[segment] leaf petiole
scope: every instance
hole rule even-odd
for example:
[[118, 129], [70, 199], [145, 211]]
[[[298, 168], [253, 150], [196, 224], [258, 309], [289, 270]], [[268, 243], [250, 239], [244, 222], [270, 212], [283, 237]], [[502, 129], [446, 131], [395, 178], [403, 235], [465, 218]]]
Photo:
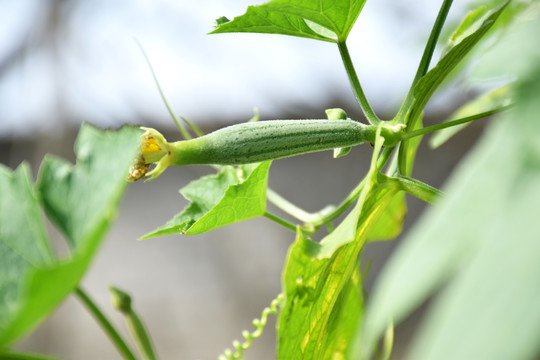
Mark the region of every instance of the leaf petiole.
[[404, 191], [416, 197], [429, 203], [433, 203], [435, 202], [444, 196], [444, 193], [439, 190], [416, 179], [411, 178], [406, 176], [400, 175], [396, 177], [390, 177], [383, 174], [378, 174], [378, 181], [380, 185], [384, 186], [385, 183], [395, 185], [399, 189]]
[[120, 353], [124, 359], [131, 360], [137, 360], [137, 359], [127, 344], [104, 314], [95, 303], [81, 287], [77, 287], [74, 292], [74, 293], [85, 306], [94, 317], [104, 331], [109, 337]]
[[444, 0], [442, 4], [426, 45], [420, 62], [416, 73], [406, 98], [403, 103], [396, 116], [397, 122], [403, 123], [406, 116], [412, 103], [414, 98], [413, 96], [415, 87], [419, 81], [427, 72], [439, 37], [449, 11], [453, 0]]
[[513, 105], [511, 104], [477, 114], [462, 118], [439, 124], [423, 128], [409, 132], [403, 133], [402, 138], [403, 140], [426, 134], [447, 128], [459, 125], [470, 122], [493, 115], [510, 109]]
[[[296, 232], [297, 230], [297, 225], [267, 211], [264, 213], [264, 217], [265, 217], [290, 230]], [[307, 235], [311, 235], [315, 233], [317, 231], [318, 227], [312, 226], [312, 224], [308, 224], [309, 226], [308, 228], [301, 226], [300, 228], [303, 234]]]
[[373, 125], [377, 125], [382, 122], [377, 116], [373, 110], [366, 97], [363, 91], [350, 56], [346, 43], [344, 41], [337, 42], [341, 57], [346, 70], [348, 77], [353, 89], [355, 96], [361, 107], [364, 114], [369, 122]]
[[283, 197], [270, 188], [267, 188], [267, 200], [286, 213], [292, 216], [305, 223], [311, 223], [316, 222], [322, 217], [327, 214], [334, 210], [333, 206], [326, 207], [319, 211], [315, 213], [311, 213], [304, 210], [300, 208]]

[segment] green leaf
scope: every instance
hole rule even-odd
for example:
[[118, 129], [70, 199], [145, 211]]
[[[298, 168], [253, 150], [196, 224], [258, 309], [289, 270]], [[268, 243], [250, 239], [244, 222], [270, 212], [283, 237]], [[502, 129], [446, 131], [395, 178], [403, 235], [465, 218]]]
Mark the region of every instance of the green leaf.
[[32, 189], [29, 175], [24, 165], [12, 174], [2, 169], [0, 212], [1, 225], [0, 238], [0, 266], [5, 267], [2, 273], [7, 275], [0, 285], [0, 296], [3, 300], [0, 304], [0, 347], [5, 346], [32, 328], [55, 308], [77, 285], [86, 270], [97, 247], [116, 210], [120, 196], [125, 188], [128, 169], [138, 149], [140, 130], [126, 126], [117, 132], [102, 132], [88, 125], [83, 125], [77, 141], [76, 149], [78, 161], [77, 166], [73, 167], [53, 157], [45, 158], [40, 169], [39, 191], [45, 208], [53, 221], [67, 237], [72, 250], [71, 256], [67, 259], [59, 261], [54, 260], [48, 247], [35, 197]]
[[[0, 232], [0, 271], [2, 275], [0, 282], [0, 333], [0, 339], [4, 338], [10, 323], [17, 312], [19, 304], [19, 300], [25, 285], [20, 276], [32, 269], [44, 268], [52, 265], [54, 261], [51, 250], [47, 241], [38, 201], [33, 189], [30, 171], [27, 165], [23, 163], [14, 173], [0, 164], [0, 217], [1, 221]], [[0, 344], [6, 343], [3, 340]]]
[[[315, 259], [310, 255], [316, 243], [304, 238], [299, 230], [295, 243], [290, 248], [283, 274], [283, 285], [286, 298], [286, 302], [279, 315], [278, 332], [278, 359], [328, 359], [346, 352], [363, 308], [362, 290], [358, 268], [358, 254], [363, 245], [362, 240], [350, 243], [338, 249], [331, 258]], [[339, 319], [344, 319], [344, 324], [340, 323]]]
[[278, 359], [323, 359], [344, 357], [349, 350], [353, 333], [363, 313], [360, 278], [355, 278], [358, 274], [358, 257], [365, 243], [368, 231], [372, 225], [379, 218], [398, 190], [385, 188], [374, 188], [367, 195], [359, 218], [348, 217], [345, 221], [345, 229], [350, 230], [350, 223], [355, 219], [357, 229], [353, 240], [346, 243], [347, 237], [339, 245], [327, 239], [325, 243], [316, 243], [298, 233], [296, 241], [290, 248], [283, 272], [283, 286], [286, 302], [280, 313], [278, 331]]
[[362, 347], [358, 346], [358, 356], [375, 343], [391, 320], [400, 321], [437, 289], [447, 284], [437, 299], [413, 347], [411, 359], [523, 359], [534, 358], [540, 350], [540, 313], [536, 311], [540, 295], [540, 288], [535, 274], [540, 273], [540, 229], [537, 225], [538, 205], [540, 201], [540, 143], [538, 117], [540, 113], [540, 67], [532, 57], [536, 71], [529, 74], [528, 80], [517, 89], [517, 106], [490, 127], [486, 135], [449, 181], [447, 195], [437, 208], [432, 208], [413, 230], [389, 262], [376, 286], [368, 308], [363, 335]]
[[229, 22], [223, 23], [212, 33], [245, 32], [279, 34], [302, 37], [331, 42], [345, 41], [363, 7], [365, 0], [273, 0], [260, 5], [249, 6], [245, 14], [235, 18]]
[[[447, 122], [481, 113], [487, 111], [511, 104], [510, 86], [506, 85], [484, 94], [462, 106], [451, 115], [445, 122]], [[471, 123], [466, 123], [466, 124], [454, 126], [437, 132], [431, 137], [429, 143], [432, 148], [436, 148], [442, 145], [452, 137], [470, 124]]]
[[207, 176], [192, 182], [180, 191], [183, 196], [191, 202], [184, 210], [161, 227], [141, 238], [142, 239], [164, 235], [179, 234], [177, 233], [190, 235], [203, 233], [222, 226], [259, 216], [264, 215], [266, 207], [266, 192], [268, 173], [271, 162], [267, 161], [262, 163], [245, 165], [239, 167], [225, 166], [218, 174]]
[[402, 232], [403, 225], [407, 209], [404, 191], [396, 194], [386, 209], [370, 229], [367, 236], [368, 241], [381, 241], [394, 239], [396, 237]]
[[102, 237], [104, 232], [116, 214], [117, 207], [127, 183], [125, 175], [138, 149], [140, 129], [132, 127], [124, 127], [119, 132], [103, 131], [85, 123], [81, 129], [75, 145], [77, 160], [76, 167], [61, 159], [48, 155], [41, 164], [38, 185], [47, 214], [53, 222], [65, 235], [72, 249], [78, 249], [89, 244]]
[[377, 160], [384, 141], [378, 127], [370, 169], [366, 177], [364, 186], [355, 207], [337, 228], [319, 243], [304, 238], [302, 232], [298, 229], [296, 242], [290, 248], [283, 273], [283, 292], [285, 296], [285, 303], [278, 320], [278, 359], [328, 359], [343, 358], [348, 353], [351, 342], [364, 308], [361, 279], [359, 272], [359, 255], [365, 243], [369, 229], [387, 207], [397, 190], [393, 188], [376, 186], [378, 170]]

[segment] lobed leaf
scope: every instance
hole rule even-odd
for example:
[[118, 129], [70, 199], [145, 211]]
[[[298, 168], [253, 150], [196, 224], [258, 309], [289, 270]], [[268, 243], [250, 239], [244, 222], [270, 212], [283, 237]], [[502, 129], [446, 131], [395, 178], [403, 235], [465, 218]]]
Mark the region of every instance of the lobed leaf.
[[207, 176], [192, 182], [180, 191], [183, 196], [191, 202], [186, 208], [163, 226], [148, 234], [144, 235], [141, 239], [145, 239], [162, 235], [181, 234], [191, 235], [203, 233], [222, 226], [259, 216], [264, 215], [266, 208], [266, 193], [268, 174], [271, 161], [256, 164], [244, 165], [239, 167], [225, 166], [218, 174]]
[[279, 34], [302, 37], [331, 42], [345, 41], [363, 7], [365, 0], [273, 0], [260, 5], [249, 6], [245, 14], [235, 18], [229, 22], [221, 23], [212, 33], [242, 32]]
[[103, 132], [89, 125], [83, 125], [76, 143], [77, 163], [75, 167], [53, 157], [47, 157], [41, 165], [38, 187], [43, 206], [51, 219], [65, 235], [73, 253], [68, 259], [57, 261], [53, 256], [48, 245], [40, 216], [39, 204], [32, 188], [29, 172], [24, 164], [11, 175], [7, 170], [0, 170], [0, 190], [3, 195], [0, 201], [0, 218], [2, 222], [0, 234], [0, 263], [5, 277], [0, 284], [0, 296], [3, 300], [0, 304], [0, 348], [5, 346], [32, 328], [55, 308], [77, 285], [87, 268], [106, 230], [116, 211], [120, 197], [126, 185], [126, 178], [129, 167], [138, 149], [140, 130], [127, 126], [116, 132]]
[[61, 159], [48, 155], [41, 164], [38, 182], [38, 186], [46, 213], [57, 227], [62, 231], [72, 249], [76, 249], [101, 237], [116, 214], [117, 207], [126, 186], [125, 175], [138, 149], [140, 129], [127, 126], [116, 132], [103, 131], [85, 123], [81, 129], [75, 144], [75, 150], [77, 157], [77, 162], [74, 166]]

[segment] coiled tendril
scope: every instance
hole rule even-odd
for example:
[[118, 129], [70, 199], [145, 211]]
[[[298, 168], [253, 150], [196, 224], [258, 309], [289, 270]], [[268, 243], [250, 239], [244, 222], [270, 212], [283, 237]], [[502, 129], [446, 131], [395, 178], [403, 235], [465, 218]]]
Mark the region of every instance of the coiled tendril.
[[234, 360], [243, 359], [243, 352], [251, 347], [253, 340], [261, 336], [270, 314], [276, 314], [278, 310], [278, 307], [284, 298], [283, 294], [280, 294], [271, 302], [270, 306], [263, 309], [260, 319], [253, 319], [252, 325], [256, 328], [252, 333], [247, 330], [242, 331], [242, 335], [246, 340], [242, 343], [236, 339], [232, 344], [236, 351], [233, 353], [231, 349], [226, 349], [223, 354], [219, 355], [218, 360]]

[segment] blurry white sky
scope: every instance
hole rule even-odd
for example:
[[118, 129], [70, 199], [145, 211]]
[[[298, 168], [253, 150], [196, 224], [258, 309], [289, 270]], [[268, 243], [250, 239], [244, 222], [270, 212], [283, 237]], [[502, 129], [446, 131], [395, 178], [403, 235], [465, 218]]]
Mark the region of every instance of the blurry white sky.
[[[198, 1], [174, 0], [0, 0], [0, 137], [27, 135], [57, 129], [69, 120], [76, 125], [84, 120], [103, 126], [116, 126], [124, 122], [141, 122], [141, 117], [155, 126], [167, 126], [172, 124], [142, 56], [133, 39], [137, 37], [146, 49], [170, 103], [175, 111], [199, 123], [237, 120], [244, 121], [251, 116], [253, 107], [258, 107], [263, 119], [293, 104], [316, 106], [326, 98], [339, 96], [356, 107], [336, 45], [317, 41], [276, 35], [240, 34], [205, 35], [213, 29], [215, 19], [225, 14], [229, 19], [244, 13], [248, 5], [263, 2], [250, 0], [210, 0]], [[350, 51], [365, 92], [377, 111], [385, 112], [398, 106], [413, 76], [425, 42], [441, 2], [430, 0], [368, 0], [348, 40]], [[450, 17], [462, 16], [466, 1], [455, 1]]]

